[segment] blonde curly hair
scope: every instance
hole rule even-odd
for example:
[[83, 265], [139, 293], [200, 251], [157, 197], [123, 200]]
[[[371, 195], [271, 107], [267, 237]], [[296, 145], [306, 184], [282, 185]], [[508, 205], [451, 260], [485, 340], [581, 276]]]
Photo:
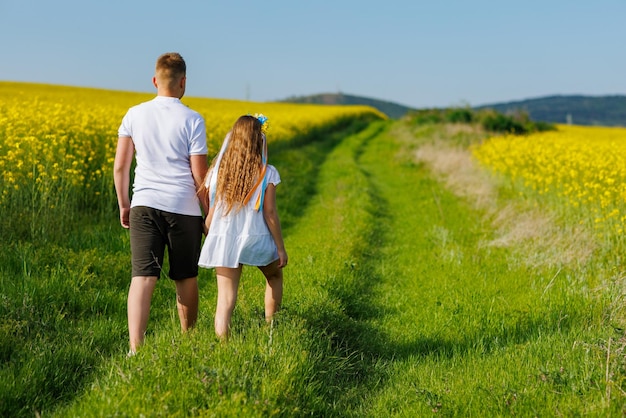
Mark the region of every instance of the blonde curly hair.
[[[217, 174], [217, 182], [215, 196], [215, 200], [225, 205], [224, 215], [228, 214], [232, 209], [239, 210], [246, 204], [245, 200], [257, 183], [263, 168], [262, 156], [263, 148], [263, 142], [262, 124], [255, 116], [245, 115], [238, 118], [228, 135], [230, 136], [228, 145], [221, 160]], [[209, 174], [215, 167], [217, 158], [215, 158], [210, 166]], [[206, 178], [203, 186], [206, 187]]]

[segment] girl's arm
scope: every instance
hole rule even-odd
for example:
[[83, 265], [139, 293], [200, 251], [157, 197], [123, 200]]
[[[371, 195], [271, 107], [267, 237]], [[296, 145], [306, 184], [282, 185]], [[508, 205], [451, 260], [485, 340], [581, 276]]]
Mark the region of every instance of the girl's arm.
[[281, 228], [276, 206], [276, 185], [270, 183], [266, 188], [263, 205], [263, 213], [264, 217], [277, 248], [279, 257], [279, 263], [278, 267], [281, 268], [287, 265], [288, 260], [288, 256], [285, 249]]

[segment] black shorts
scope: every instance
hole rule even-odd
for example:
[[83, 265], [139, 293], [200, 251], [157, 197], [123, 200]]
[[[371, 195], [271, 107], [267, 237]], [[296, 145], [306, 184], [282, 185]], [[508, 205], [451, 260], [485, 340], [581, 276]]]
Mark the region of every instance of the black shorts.
[[202, 217], [176, 214], [143, 206], [130, 208], [130, 238], [132, 269], [132, 277], [141, 276], [154, 276], [159, 277], [162, 269], [165, 247], [168, 247], [169, 267], [168, 276], [174, 280], [178, 280], [197, 277], [198, 273], [198, 261], [201, 248], [202, 232]]

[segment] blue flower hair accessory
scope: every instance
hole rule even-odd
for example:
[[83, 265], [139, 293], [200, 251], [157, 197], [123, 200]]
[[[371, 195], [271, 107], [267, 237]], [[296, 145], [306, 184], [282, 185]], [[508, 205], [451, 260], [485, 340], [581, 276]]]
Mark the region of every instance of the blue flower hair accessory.
[[269, 126], [268, 119], [265, 115], [257, 113], [256, 112], [253, 116], [258, 119], [261, 124], [262, 128], [261, 128], [263, 133], [266, 133]]

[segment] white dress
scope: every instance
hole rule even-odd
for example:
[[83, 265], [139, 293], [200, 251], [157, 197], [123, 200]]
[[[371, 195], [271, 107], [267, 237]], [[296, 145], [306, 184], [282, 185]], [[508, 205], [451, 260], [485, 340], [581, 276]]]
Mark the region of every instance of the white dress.
[[[262, 210], [256, 211], [253, 207], [262, 188], [258, 187], [246, 206], [237, 211], [234, 207], [227, 216], [223, 216], [224, 206], [218, 201], [215, 207], [210, 227], [202, 248], [198, 264], [201, 267], [209, 268], [216, 267], [228, 267], [235, 268], [242, 264], [254, 266], [265, 266], [278, 259], [277, 248], [264, 218]], [[268, 164], [266, 169], [267, 183], [277, 185], [281, 182], [278, 172], [274, 166]]]

